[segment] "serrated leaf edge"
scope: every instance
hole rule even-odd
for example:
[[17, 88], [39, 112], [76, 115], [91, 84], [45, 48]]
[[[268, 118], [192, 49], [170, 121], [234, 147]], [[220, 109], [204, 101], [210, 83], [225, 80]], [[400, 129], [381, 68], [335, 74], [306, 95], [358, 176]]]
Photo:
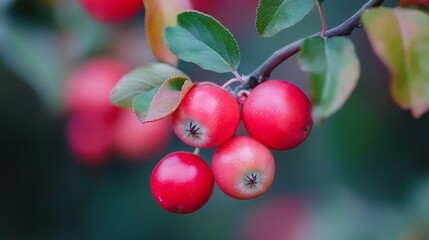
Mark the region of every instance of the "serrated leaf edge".
[[[238, 60], [237, 65], [236, 67], [231, 66], [219, 53], [209, 46], [202, 41], [196, 38], [195, 39], [202, 43], [218, 55], [221, 60], [228, 66], [231, 72], [235, 71], [238, 67], [241, 61], [241, 55], [239, 46], [234, 36], [230, 31], [230, 30], [225, 27], [222, 23], [215, 18], [205, 13], [194, 10], [190, 10], [192, 11], [185, 11], [177, 15], [177, 25], [175, 26], [169, 26], [165, 28], [164, 33], [164, 37], [166, 29], [172, 29], [170, 28], [180, 27], [189, 32], [189, 31], [184, 28], [180, 26], [180, 16], [182, 16], [182, 14], [193, 13], [197, 13], [202, 16], [206, 17], [213, 20], [223, 28], [231, 38], [233, 40], [235, 48], [236, 48], [238, 56]], [[166, 45], [170, 50], [172, 52], [180, 59], [184, 61], [186, 61], [182, 59], [178, 56], [172, 51], [168, 42], [169, 41], [166, 41]], [[196, 63], [194, 63], [203, 68], [203, 69], [213, 71], [213, 70], [205, 68]], [[193, 34], [189, 34], [192, 35], [193, 37]]]
[[[293, 26], [299, 22], [314, 8], [315, 2], [318, 0], [313, 1], [313, 3], [311, 7], [308, 12], [301, 17], [296, 23], [289, 25], [288, 25], [281, 29], [273, 32], [270, 34], [265, 34], [265, 30], [267, 29], [266, 27], [262, 33], [261, 33], [259, 28], [258, 27], [258, 20], [260, 17], [258, 13], [259, 13], [259, 9], [261, 4], [261, 0], [259, 0], [259, 2], [257, 8], [257, 12], [255, 21], [255, 25], [257, 30], [258, 35], [263, 38], [269, 38], [273, 37], [279, 33], [280, 32], [288, 28]], [[269, 25], [268, 23], [267, 27]]]
[[[124, 75], [122, 77], [116, 84], [110, 93], [109, 98], [111, 104], [118, 107], [125, 108], [132, 107], [132, 104], [129, 106], [121, 104], [118, 103], [121, 102], [125, 99], [129, 98], [132, 94], [131, 93], [129, 97], [123, 98], [122, 97], [120, 101], [113, 101], [113, 93], [119, 90], [123, 89], [120, 84], [128, 75], [142, 68], [149, 69], [146, 71], [150, 71], [153, 75], [157, 75], [163, 77], [161, 78], [167, 77], [155, 71], [150, 70], [152, 65], [153, 66], [158, 66], [156, 65], [163, 67], [167, 66], [173, 68], [181, 74], [174, 77], [184, 77], [190, 79], [186, 74], [177, 68], [176, 67], [164, 62], [154, 62], [143, 66], [137, 67], [129, 71]], [[144, 82], [140, 83], [145, 84], [151, 87], [151, 89], [147, 91], [145, 92], [147, 92], [156, 87], [158, 86]], [[141, 93], [136, 95], [131, 102], [133, 102], [135, 97], [139, 95], [145, 93], [143, 92]], [[134, 83], [134, 81], [139, 82], [139, 80], [133, 80]], [[169, 77], [166, 81], [170, 78], [172, 78], [173, 77]]]
[[157, 118], [149, 120], [144, 119], [139, 116], [139, 113], [134, 110], [134, 102], [135, 98], [133, 99], [132, 104], [132, 108], [134, 113], [139, 120], [143, 123], [152, 122], [160, 120], [165, 118], [174, 113], [175, 111], [179, 106], [181, 102], [189, 91], [193, 88], [198, 85], [198, 82], [192, 83], [189, 77], [180, 76], [177, 76], [166, 79], [161, 85], [160, 85], [158, 90], [155, 94], [150, 104], [149, 109], [149, 111], [152, 107], [153, 101], [159, 93], [160, 89], [171, 80], [173, 79], [180, 78], [186, 78], [186, 80], [184, 82], [180, 91], [182, 91], [183, 87], [188, 80], [192, 85], [186, 92], [187, 93], [181, 95], [180, 100], [176, 107], [171, 110], [168, 114], [162, 117]]

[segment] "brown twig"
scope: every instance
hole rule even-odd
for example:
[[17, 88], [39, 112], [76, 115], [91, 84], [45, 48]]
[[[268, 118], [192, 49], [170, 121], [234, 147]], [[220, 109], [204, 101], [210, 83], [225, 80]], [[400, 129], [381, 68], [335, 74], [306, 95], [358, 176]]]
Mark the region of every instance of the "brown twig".
[[[319, 32], [291, 43], [276, 51], [263, 63], [250, 74], [244, 78], [248, 79], [245, 84], [237, 85], [236, 92], [243, 89], [251, 89], [255, 87], [262, 82], [267, 80], [274, 69], [286, 60], [292, 56], [299, 52], [302, 44], [305, 39], [311, 37], [319, 36], [322, 34]], [[367, 9], [380, 6], [385, 0], [370, 0], [362, 6], [355, 14], [345, 21], [336, 27], [326, 32], [325, 37], [330, 38], [336, 36], [345, 36], [350, 35], [355, 28], [361, 28], [362, 26], [360, 21], [360, 17]]]

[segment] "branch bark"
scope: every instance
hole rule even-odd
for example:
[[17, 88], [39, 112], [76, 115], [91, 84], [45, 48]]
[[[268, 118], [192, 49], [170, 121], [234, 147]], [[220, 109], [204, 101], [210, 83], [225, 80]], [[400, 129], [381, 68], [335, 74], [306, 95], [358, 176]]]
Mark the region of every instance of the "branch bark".
[[[250, 74], [244, 78], [248, 80], [245, 84], [237, 85], [236, 92], [243, 89], [251, 89], [255, 87], [259, 84], [268, 79], [274, 69], [286, 60], [300, 51], [303, 41], [307, 38], [318, 36], [320, 36], [320, 32], [314, 34], [291, 43], [276, 51], [263, 63]], [[355, 14], [345, 21], [336, 27], [326, 32], [325, 38], [330, 38], [336, 36], [345, 36], [350, 35], [355, 28], [361, 28], [362, 26], [360, 21], [360, 17], [367, 9], [380, 6], [386, 0], [370, 0], [362, 6]]]

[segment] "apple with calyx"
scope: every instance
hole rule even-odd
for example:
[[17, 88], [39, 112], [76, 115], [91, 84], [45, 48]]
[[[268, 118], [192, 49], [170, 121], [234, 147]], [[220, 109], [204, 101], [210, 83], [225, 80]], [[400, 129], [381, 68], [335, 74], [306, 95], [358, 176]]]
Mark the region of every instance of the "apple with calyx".
[[268, 190], [272, 184], [275, 173], [275, 164], [273, 155], [267, 147], [253, 138], [248, 136], [240, 136], [232, 138], [222, 145], [216, 150], [212, 159], [212, 167], [213, 175], [217, 184], [223, 192], [231, 197], [238, 199], [250, 199], [260, 196]]
[[191, 89], [186, 95], [172, 116], [173, 129], [177, 136], [185, 143], [192, 147], [205, 148], [217, 147], [233, 136], [237, 130], [240, 120], [240, 112], [238, 104], [235, 98], [225, 90], [219, 87], [210, 85], [200, 85]]
[[201, 208], [209, 199], [213, 191], [214, 185], [213, 175], [209, 167], [203, 159], [197, 155], [187, 152], [173, 152], [161, 159], [154, 169], [150, 179], [150, 188], [156, 201], [161, 207], [170, 212], [184, 214], [193, 212]]

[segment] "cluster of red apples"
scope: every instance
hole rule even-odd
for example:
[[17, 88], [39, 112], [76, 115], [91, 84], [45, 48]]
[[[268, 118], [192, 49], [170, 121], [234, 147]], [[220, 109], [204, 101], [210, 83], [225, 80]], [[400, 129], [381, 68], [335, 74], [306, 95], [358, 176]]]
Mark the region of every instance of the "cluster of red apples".
[[[238, 199], [251, 199], [259, 196], [268, 190], [274, 179], [275, 165], [274, 158], [270, 150], [287, 150], [296, 147], [306, 139], [312, 129], [311, 104], [308, 98], [299, 88], [288, 82], [280, 80], [269, 80], [257, 86], [249, 95], [242, 105], [226, 90], [212, 85], [199, 85], [190, 90], [172, 115], [173, 132], [185, 143], [196, 148], [217, 148], [211, 162], [211, 168], [198, 154], [186, 152], [174, 152], [162, 158], [153, 171], [150, 182], [151, 191], [159, 205], [168, 211], [176, 213], [191, 213], [201, 208], [211, 196], [215, 182], [225, 194]], [[111, 113], [113, 106], [105, 106], [101, 103], [95, 103], [93, 108], [87, 111], [77, 110], [88, 107], [74, 107], [73, 113], [78, 116], [78, 120], [71, 119], [69, 126], [69, 141], [73, 151], [82, 157], [92, 159], [102, 159], [112, 145], [109, 129], [111, 125], [123, 125], [122, 129], [114, 132], [127, 132], [120, 137], [113, 137], [113, 146], [124, 152], [134, 152], [131, 157], [139, 157], [145, 149], [157, 148], [165, 143], [154, 141], [165, 135], [165, 124], [159, 124], [166, 119], [150, 123], [140, 124], [141, 129], [152, 129], [149, 134], [139, 131], [130, 130], [130, 124], [136, 125], [137, 118], [128, 113], [128, 121], [118, 121], [116, 115]], [[79, 0], [80, 4], [87, 13], [99, 22], [115, 23], [131, 20], [143, 7], [143, 1], [139, 0], [116, 1], [112, 0]], [[96, 98], [93, 91], [101, 88], [88, 82], [87, 84], [76, 83], [71, 87], [70, 102], [74, 105], [82, 99], [82, 106], [86, 106]], [[193, 1], [195, 9], [207, 12], [218, 9], [219, 1], [198, 1]], [[75, 112], [86, 112], [99, 113], [101, 109], [109, 109], [98, 115], [95, 121]], [[241, 119], [250, 136], [235, 136]], [[105, 98], [121, 76], [117, 76], [101, 95]], [[86, 149], [97, 141], [95, 149]], [[107, 121], [99, 116], [108, 116]], [[125, 71], [117, 75], [124, 75]], [[99, 137], [95, 133], [102, 133]], [[161, 127], [154, 126], [158, 123]]]
[[[289, 82], [281, 80], [269, 80], [257, 86], [247, 97], [242, 105], [227, 91], [219, 87], [211, 85], [198, 85], [190, 90], [172, 115], [172, 121], [174, 132], [185, 143], [198, 149], [218, 147], [213, 156], [210, 168], [204, 160], [195, 153], [185, 152], [174, 152], [161, 159], [154, 169], [150, 181], [151, 190], [158, 204], [167, 211], [178, 213], [191, 213], [201, 208], [210, 199], [215, 182], [223, 192], [232, 198], [241, 199], [249, 199], [257, 197], [266, 192], [272, 184], [275, 173], [275, 161], [270, 149], [279, 150], [286, 150], [294, 148], [300, 144], [308, 137], [313, 125], [311, 114], [311, 103], [305, 94], [296, 86]], [[245, 128], [251, 136], [235, 136], [240, 122], [242, 118]]]

